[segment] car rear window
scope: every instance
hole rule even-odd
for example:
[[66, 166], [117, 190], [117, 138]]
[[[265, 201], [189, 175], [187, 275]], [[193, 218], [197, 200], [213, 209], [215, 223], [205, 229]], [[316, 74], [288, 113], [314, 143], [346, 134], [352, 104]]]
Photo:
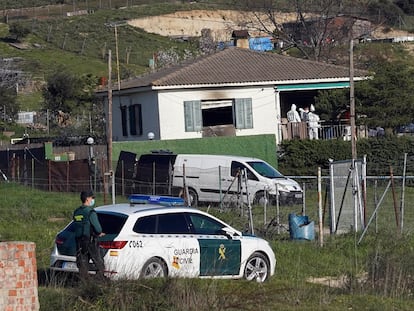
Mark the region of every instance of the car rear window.
[[104, 213], [100, 212], [96, 214], [98, 214], [98, 218], [102, 227], [103, 231], [107, 234], [119, 234], [119, 233], [124, 225], [128, 217], [127, 215], [115, 213]]

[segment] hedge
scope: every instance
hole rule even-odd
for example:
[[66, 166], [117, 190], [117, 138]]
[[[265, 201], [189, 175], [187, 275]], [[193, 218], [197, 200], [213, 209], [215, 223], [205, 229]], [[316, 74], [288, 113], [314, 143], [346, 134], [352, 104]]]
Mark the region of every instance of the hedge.
[[[352, 158], [350, 141], [336, 140], [293, 140], [289, 141], [284, 141], [279, 147], [278, 158], [279, 168], [285, 175], [294, 176], [299, 176], [316, 175], [318, 166], [324, 170], [329, 168], [329, 159], [336, 161], [343, 160], [347, 160]], [[392, 136], [381, 138], [368, 138], [357, 141], [357, 158], [367, 157], [367, 174], [372, 176], [381, 175], [387, 176], [390, 172], [392, 166], [394, 174], [403, 174], [404, 155], [407, 153], [407, 164], [406, 175], [414, 175], [414, 136], [403, 136], [401, 137]]]

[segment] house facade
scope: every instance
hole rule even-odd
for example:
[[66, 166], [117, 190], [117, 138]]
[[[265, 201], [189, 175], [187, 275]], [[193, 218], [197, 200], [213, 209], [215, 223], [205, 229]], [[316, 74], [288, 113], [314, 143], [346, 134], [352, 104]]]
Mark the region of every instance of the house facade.
[[[239, 136], [265, 134], [274, 134], [277, 143], [283, 140], [283, 125], [286, 114], [293, 103], [299, 108], [312, 105], [318, 90], [349, 87], [349, 68], [294, 58], [277, 54], [254, 51], [231, 47], [210, 55], [129, 80], [121, 81], [120, 88], [112, 89], [112, 104], [108, 100], [108, 90], [102, 89], [96, 94], [101, 97], [108, 113], [108, 107], [112, 106], [112, 126], [113, 141], [136, 141], [152, 139], [163, 140], [198, 138], [213, 136]], [[365, 79], [364, 73], [356, 71], [354, 81]]]

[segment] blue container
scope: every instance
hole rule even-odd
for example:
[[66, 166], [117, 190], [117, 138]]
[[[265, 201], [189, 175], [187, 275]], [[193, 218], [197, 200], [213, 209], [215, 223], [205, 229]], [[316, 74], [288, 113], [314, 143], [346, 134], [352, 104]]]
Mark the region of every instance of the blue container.
[[289, 214], [289, 224], [290, 238], [294, 240], [314, 240], [315, 236], [314, 223], [312, 220], [310, 223], [308, 216], [299, 216], [295, 214]]

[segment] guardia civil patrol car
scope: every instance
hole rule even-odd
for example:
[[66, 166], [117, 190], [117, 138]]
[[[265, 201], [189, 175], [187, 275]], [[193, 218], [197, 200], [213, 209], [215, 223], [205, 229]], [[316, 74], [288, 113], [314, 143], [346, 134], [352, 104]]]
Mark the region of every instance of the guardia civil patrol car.
[[[244, 234], [215, 217], [200, 210], [185, 206], [181, 198], [140, 195], [131, 195], [129, 204], [118, 204], [101, 206], [95, 209], [101, 224], [106, 235], [98, 240], [104, 257], [106, 275], [113, 279], [131, 279], [161, 277], [241, 278], [263, 282], [275, 273], [276, 262], [275, 255], [268, 242], [256, 236]], [[51, 255], [51, 269], [58, 271], [77, 272], [75, 253], [74, 225], [72, 221], [61, 231], [56, 236], [54, 248]], [[94, 269], [91, 263], [91, 274]]]

